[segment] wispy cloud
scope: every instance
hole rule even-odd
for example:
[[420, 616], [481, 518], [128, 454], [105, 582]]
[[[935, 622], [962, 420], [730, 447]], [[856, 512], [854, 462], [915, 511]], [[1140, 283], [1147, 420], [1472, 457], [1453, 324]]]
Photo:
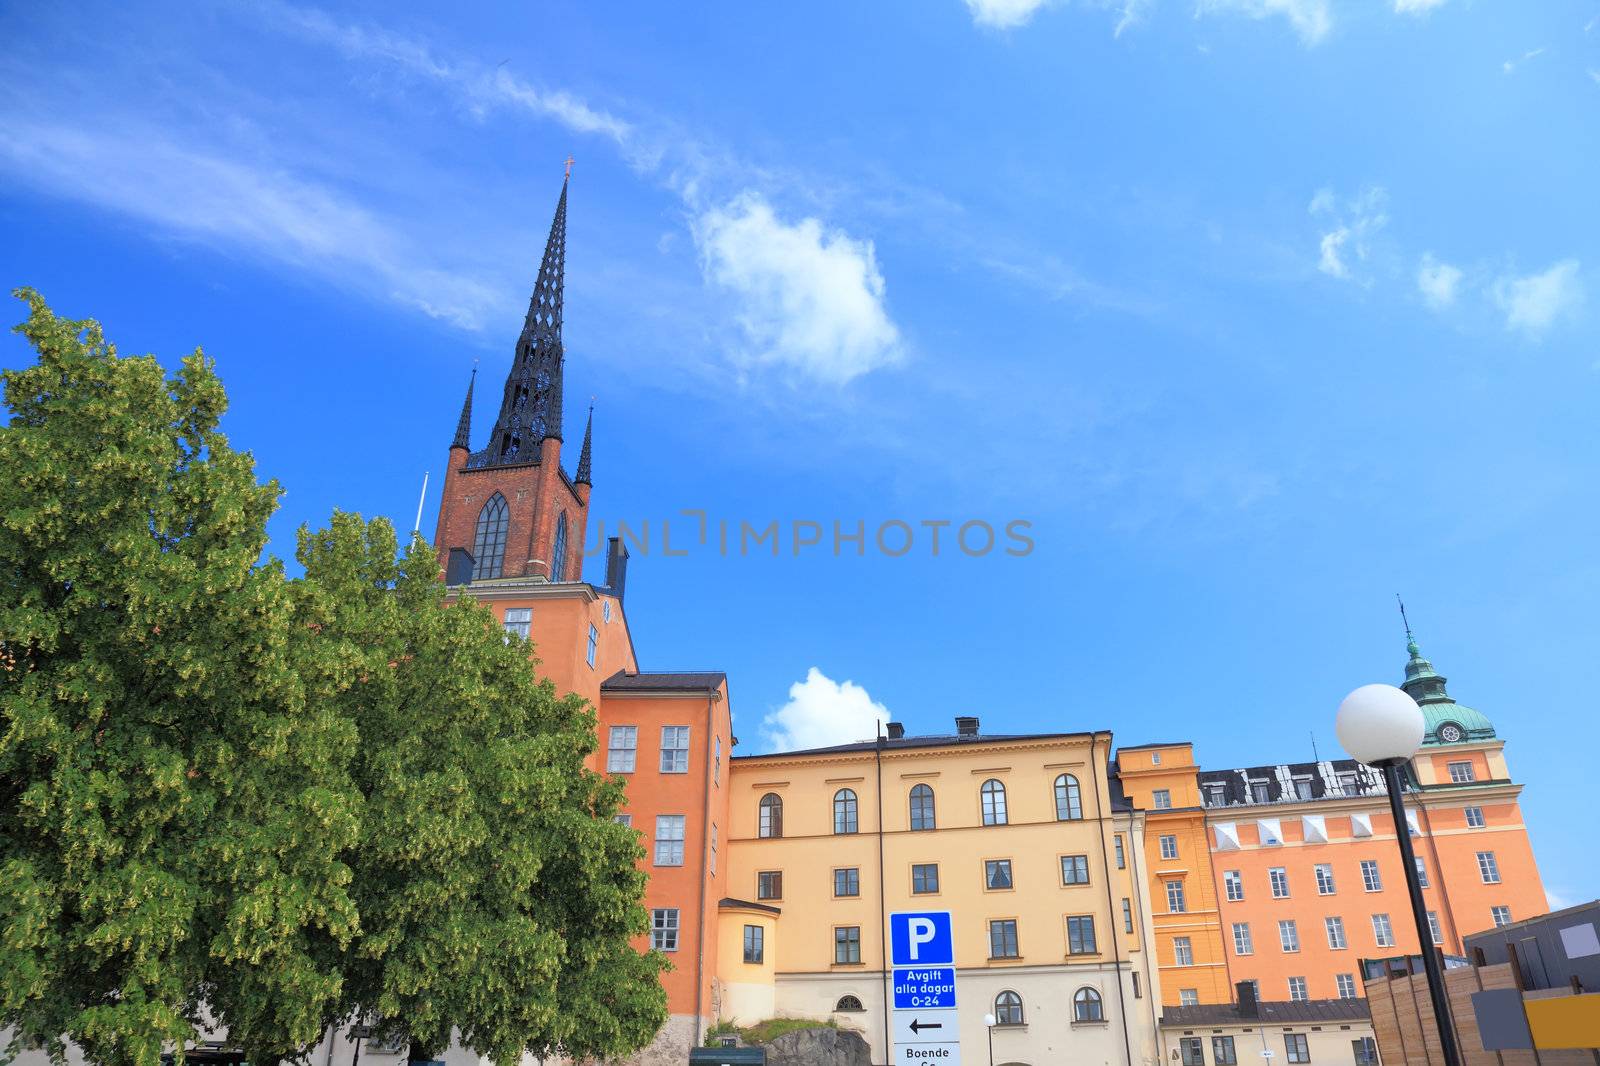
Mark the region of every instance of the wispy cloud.
[[1447, 0], [1393, 0], [1393, 8], [1396, 13], [1418, 15], [1423, 15], [1443, 5]]
[[841, 384], [874, 369], [897, 362], [902, 356], [901, 336], [885, 307], [885, 285], [871, 241], [856, 240], [812, 217], [785, 223], [759, 193], [747, 190], [731, 201], [703, 212], [694, 222], [693, 232], [707, 279], [737, 296], [745, 357], [752, 362], [783, 365], [824, 381]]
[[1461, 269], [1448, 263], [1437, 260], [1430, 251], [1422, 255], [1416, 278], [1417, 286], [1427, 306], [1435, 310], [1442, 310], [1455, 304], [1457, 292], [1464, 275]]
[[1199, 0], [1196, 14], [1221, 13], [1239, 14], [1255, 19], [1284, 18], [1306, 45], [1319, 44], [1331, 31], [1333, 23], [1328, 0]]
[[1026, 24], [1040, 8], [1044, 6], [1047, 0], [964, 0], [974, 21], [978, 25], [1001, 29], [1007, 29]]
[[1521, 66], [1531, 60], [1540, 56], [1546, 51], [1542, 46], [1525, 52], [1518, 58], [1504, 61], [1501, 68], [1505, 74], [1512, 74]]
[[1372, 255], [1372, 242], [1387, 224], [1387, 192], [1381, 187], [1373, 185], [1351, 199], [1341, 201], [1331, 189], [1324, 188], [1316, 193], [1308, 206], [1309, 214], [1331, 225], [1320, 235], [1318, 270], [1333, 277], [1367, 284], [1371, 283], [1360, 270]]
[[871, 698], [866, 689], [850, 680], [836, 682], [813, 665], [804, 679], [791, 685], [787, 703], [766, 716], [763, 722], [763, 734], [768, 751], [789, 751], [872, 739], [889, 719], [887, 707]]
[[1555, 263], [1543, 272], [1519, 277], [1507, 276], [1500, 278], [1493, 286], [1493, 298], [1504, 314], [1507, 328], [1520, 331], [1533, 339], [1541, 336], [1558, 321], [1575, 315], [1583, 302], [1584, 292], [1579, 274], [1580, 261], [1570, 258]]

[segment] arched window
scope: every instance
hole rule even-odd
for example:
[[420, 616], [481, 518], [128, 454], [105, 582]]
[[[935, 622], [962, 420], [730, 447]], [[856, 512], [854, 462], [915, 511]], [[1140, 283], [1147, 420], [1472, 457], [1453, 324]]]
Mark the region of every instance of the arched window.
[[1054, 789], [1055, 794], [1056, 816], [1058, 820], [1078, 820], [1082, 818], [1081, 793], [1078, 781], [1072, 774], [1062, 774], [1055, 780]]
[[853, 790], [845, 787], [836, 793], [833, 802], [834, 834], [853, 834], [858, 831], [857, 810], [857, 797]]
[[994, 1002], [994, 1017], [997, 1025], [1023, 1025], [1023, 1008], [1021, 996], [1013, 991], [1007, 990], [999, 993]]
[[988, 779], [981, 787], [982, 820], [984, 825], [1007, 825], [1006, 797], [1004, 785], [996, 779]]
[[491, 579], [501, 577], [508, 524], [508, 507], [503, 496], [497, 492], [485, 504], [478, 517], [474, 549], [474, 579]]
[[781, 798], [772, 792], [762, 797], [759, 803], [759, 814], [758, 837], [763, 838], [779, 838], [783, 836], [783, 806]]
[[549, 577], [550, 582], [561, 582], [566, 580], [567, 532], [567, 519], [564, 511], [558, 518], [552, 554], [551, 569]]
[[924, 783], [919, 783], [910, 790], [910, 827], [913, 831], [934, 829], [936, 825], [935, 820], [935, 797], [932, 788]]
[[848, 994], [843, 996], [838, 1000], [834, 1009], [837, 1012], [861, 1012], [865, 1010], [860, 999], [856, 995]]
[[1101, 996], [1094, 988], [1082, 987], [1074, 995], [1074, 1009], [1073, 1020], [1077, 1022], [1096, 1022], [1104, 1020]]

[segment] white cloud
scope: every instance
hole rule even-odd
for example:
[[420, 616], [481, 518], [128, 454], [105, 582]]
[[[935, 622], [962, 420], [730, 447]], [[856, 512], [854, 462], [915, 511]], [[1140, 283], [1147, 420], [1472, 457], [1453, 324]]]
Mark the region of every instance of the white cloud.
[[1417, 275], [1417, 285], [1426, 305], [1435, 310], [1441, 310], [1452, 305], [1456, 298], [1458, 287], [1463, 277], [1463, 271], [1453, 265], [1437, 260], [1430, 251], [1422, 256]]
[[787, 751], [869, 740], [877, 735], [880, 725], [889, 722], [889, 712], [883, 704], [873, 701], [865, 689], [851, 681], [835, 682], [815, 667], [810, 667], [805, 679], [790, 686], [788, 703], [764, 718], [763, 730], [767, 745], [773, 751]]
[[737, 317], [750, 361], [789, 367], [821, 380], [841, 384], [874, 369], [897, 362], [902, 356], [900, 332], [889, 317], [884, 304], [885, 285], [871, 241], [854, 239], [842, 231], [825, 229], [820, 220], [808, 217], [792, 224], [782, 221], [759, 193], [747, 190], [723, 206], [707, 209], [691, 225], [706, 279], [738, 296]]
[[964, 0], [975, 24], [1004, 29], [1026, 24], [1040, 7], [1044, 6], [1046, 0]]
[[1504, 74], [1511, 74], [1523, 64], [1543, 54], [1545, 49], [1541, 47], [1524, 52], [1519, 59], [1503, 61], [1502, 67]]
[[1312, 197], [1307, 210], [1312, 216], [1329, 220], [1333, 224], [1320, 236], [1318, 270], [1335, 278], [1365, 282], [1355, 269], [1368, 261], [1373, 251], [1373, 243], [1388, 221], [1386, 210], [1387, 193], [1382, 187], [1374, 186], [1342, 204], [1330, 188], [1321, 189]]
[[1286, 19], [1305, 44], [1315, 45], [1325, 38], [1332, 28], [1329, 0], [1198, 0], [1197, 15], [1212, 12], [1228, 12], [1241, 14], [1257, 19], [1281, 16]]
[[1425, 14], [1443, 5], [1447, 0], [1393, 0], [1393, 8], [1396, 13], [1411, 14], [1416, 15]]
[[1493, 295], [1496, 303], [1505, 314], [1507, 328], [1520, 330], [1530, 336], [1540, 335], [1558, 320], [1575, 314], [1585, 295], [1579, 276], [1580, 262], [1570, 258], [1556, 263], [1543, 272], [1522, 277], [1503, 277], [1494, 284]]
[[1562, 887], [1546, 886], [1546, 894], [1548, 907], [1551, 912], [1567, 909], [1585, 901], [1587, 897], [1580, 898]]

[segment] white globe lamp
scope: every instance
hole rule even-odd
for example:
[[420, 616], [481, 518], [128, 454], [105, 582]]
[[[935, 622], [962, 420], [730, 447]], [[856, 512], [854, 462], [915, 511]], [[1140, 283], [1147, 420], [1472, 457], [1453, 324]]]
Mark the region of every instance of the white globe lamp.
[[1368, 684], [1354, 690], [1339, 704], [1335, 726], [1339, 742], [1353, 758], [1368, 765], [1379, 766], [1407, 761], [1421, 746], [1425, 730], [1424, 716], [1418, 704], [1401, 689], [1385, 684]]

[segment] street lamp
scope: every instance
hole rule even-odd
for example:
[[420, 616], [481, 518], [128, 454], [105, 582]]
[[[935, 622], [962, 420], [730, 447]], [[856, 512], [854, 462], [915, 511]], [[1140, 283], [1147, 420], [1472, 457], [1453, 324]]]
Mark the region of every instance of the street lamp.
[[988, 1036], [989, 1062], [989, 1066], [993, 1066], [994, 1061], [993, 1048], [993, 1028], [996, 1024], [996, 1018], [994, 1014], [990, 1013], [986, 1013], [983, 1018]]
[[1368, 684], [1354, 690], [1339, 704], [1336, 720], [1336, 733], [1345, 750], [1357, 760], [1380, 769], [1384, 775], [1430, 995], [1446, 1066], [1461, 1066], [1438, 953], [1433, 943], [1401, 793], [1402, 785], [1400, 770], [1420, 748], [1425, 730], [1424, 716], [1416, 702], [1402, 690], [1386, 684]]

